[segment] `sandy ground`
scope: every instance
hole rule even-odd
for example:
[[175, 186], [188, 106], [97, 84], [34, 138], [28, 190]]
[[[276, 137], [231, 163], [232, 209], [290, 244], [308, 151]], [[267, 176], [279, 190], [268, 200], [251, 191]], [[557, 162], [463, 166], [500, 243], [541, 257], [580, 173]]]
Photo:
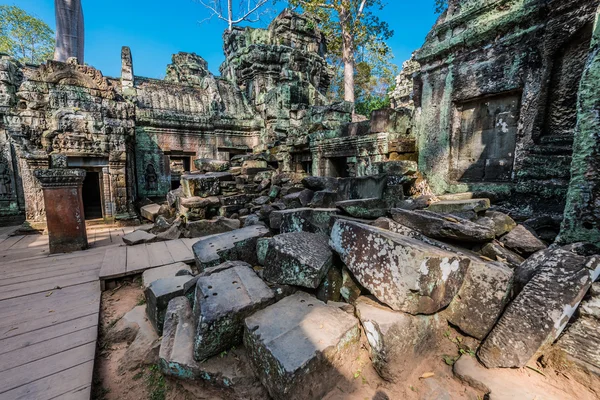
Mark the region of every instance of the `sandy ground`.
[[[154, 365], [139, 366], [130, 370], [119, 369], [128, 346], [126, 342], [117, 343], [109, 341], [106, 334], [121, 317], [138, 305], [143, 304], [143, 293], [139, 279], [121, 283], [117, 288], [102, 293], [100, 336], [97, 353], [93, 395], [94, 400], [175, 400], [198, 399], [232, 400], [240, 398], [232, 392], [219, 389], [202, 382], [184, 382], [163, 377]], [[413, 365], [402, 382], [392, 383], [382, 380], [372, 366], [369, 357], [368, 345], [363, 337], [360, 349], [353, 362], [340, 372], [343, 376], [336, 388], [326, 396], [324, 400], [395, 400], [399, 399], [414, 400], [484, 400], [484, 394], [462, 383], [454, 377], [451, 366], [445, 362], [444, 356], [456, 357], [459, 353], [459, 347], [455, 338], [461, 335], [449, 330], [440, 340], [440, 348]], [[505, 378], [508, 384], [519, 382], [543, 388], [563, 390], [567, 395], [566, 399], [587, 400], [600, 399], [600, 379], [578, 369], [558, 356], [550, 355], [536, 366], [539, 372], [529, 369], [497, 370], [496, 374]], [[477, 346], [466, 337], [460, 346]]]

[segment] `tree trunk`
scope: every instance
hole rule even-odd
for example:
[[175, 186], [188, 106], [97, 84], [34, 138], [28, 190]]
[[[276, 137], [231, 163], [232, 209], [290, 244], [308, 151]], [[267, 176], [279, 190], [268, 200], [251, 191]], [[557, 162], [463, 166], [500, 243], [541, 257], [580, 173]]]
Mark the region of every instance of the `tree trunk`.
[[228, 26], [229, 32], [232, 32], [233, 20], [233, 13], [232, 0], [228, 0], [228, 22], [229, 28]]
[[348, 10], [343, 4], [339, 10], [339, 16], [343, 38], [342, 54], [344, 66], [344, 100], [353, 103], [355, 102], [354, 86], [354, 39], [352, 35], [349, 17]]

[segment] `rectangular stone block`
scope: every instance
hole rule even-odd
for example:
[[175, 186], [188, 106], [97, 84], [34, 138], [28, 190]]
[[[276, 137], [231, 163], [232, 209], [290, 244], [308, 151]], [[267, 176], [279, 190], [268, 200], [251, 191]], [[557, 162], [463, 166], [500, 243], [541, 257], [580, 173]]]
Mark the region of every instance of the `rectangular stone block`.
[[185, 288], [184, 287], [186, 283], [194, 279], [191, 275], [185, 275], [160, 279], [152, 282], [144, 291], [147, 306], [146, 310], [148, 318], [158, 333], [162, 334], [163, 327], [166, 310], [170, 300], [176, 297], [183, 296]]

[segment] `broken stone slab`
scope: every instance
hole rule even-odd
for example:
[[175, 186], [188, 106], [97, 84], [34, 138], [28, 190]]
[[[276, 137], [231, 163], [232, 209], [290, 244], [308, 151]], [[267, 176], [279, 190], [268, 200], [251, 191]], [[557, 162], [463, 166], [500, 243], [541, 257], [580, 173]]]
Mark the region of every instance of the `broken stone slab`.
[[[458, 252], [457, 248], [454, 247], [442, 242], [432, 239], [413, 229], [407, 227], [391, 219], [382, 217], [373, 222], [373, 226], [406, 236], [412, 238], [416, 239], [436, 247], [449, 251], [454, 252]], [[462, 255], [462, 251], [460, 251], [459, 255]]]
[[175, 240], [180, 238], [180, 237], [182, 233], [180, 229], [181, 224], [182, 223], [178, 221], [178, 223], [176, 223], [171, 226], [165, 231], [157, 234], [157, 239], [161, 241]]
[[192, 246], [197, 266], [199, 271], [203, 271], [207, 268], [218, 265], [226, 261], [243, 260], [253, 265], [257, 264], [256, 251], [256, 243], [259, 238], [271, 235], [269, 229], [260, 225], [254, 225], [224, 233], [209, 236], [202, 238]]
[[215, 267], [214, 271], [207, 271], [198, 278], [196, 286], [194, 309], [195, 320], [197, 321], [194, 345], [194, 358], [199, 361], [212, 357], [238, 344], [242, 341], [244, 319], [255, 312], [273, 303], [275, 299], [273, 291], [258, 277], [249, 264], [238, 261]]
[[193, 197], [181, 197], [179, 201], [180, 207], [180, 212], [185, 211], [181, 208], [187, 209], [206, 208], [215, 205], [220, 204], [220, 198], [215, 196], [205, 197], [201, 197], [195, 196]]
[[184, 275], [192, 275], [192, 270], [190, 266], [182, 262], [178, 262], [172, 264], [166, 265], [159, 267], [149, 269], [143, 272], [142, 277], [142, 285], [144, 289], [148, 288], [152, 282], [160, 279], [167, 278]]
[[300, 208], [296, 209], [288, 209], [280, 211], [274, 211], [270, 216], [271, 229], [279, 229], [281, 233], [300, 232], [322, 233], [328, 236], [331, 218], [340, 211], [334, 208], [330, 209], [310, 208]]
[[500, 237], [507, 233], [513, 230], [517, 225], [515, 221], [508, 215], [504, 213], [497, 211], [493, 211], [487, 210], [484, 216], [491, 219], [494, 223], [494, 228], [496, 237]]
[[340, 302], [342, 299], [341, 292], [343, 281], [342, 270], [336, 266], [332, 265], [329, 269], [323, 280], [317, 289], [316, 296], [318, 299], [328, 304], [331, 302]]
[[366, 293], [366, 291], [356, 280], [345, 265], [342, 269], [342, 285], [340, 289], [340, 295], [347, 303], [354, 304], [361, 295]]
[[181, 184], [184, 197], [207, 197], [216, 196], [221, 193], [221, 189], [220, 182], [225, 181], [231, 181], [234, 179], [232, 174], [227, 172], [213, 172], [215, 173], [197, 174], [187, 174], [181, 176]]
[[320, 399], [337, 385], [341, 377], [339, 370], [342, 366], [353, 361], [356, 357], [359, 346], [360, 331], [357, 319], [336, 307], [329, 306], [304, 292], [297, 292], [247, 318], [245, 322], [244, 343], [254, 370], [274, 400], [309, 400]]
[[282, 200], [286, 206], [286, 207], [291, 209], [298, 208], [306, 207], [311, 201], [314, 195], [313, 191], [306, 189], [301, 191], [289, 194], [283, 197]]
[[439, 334], [442, 330], [442, 320], [433, 316], [416, 316], [401, 312], [395, 311], [367, 297], [362, 296], [355, 302], [356, 314], [360, 320], [370, 346], [371, 360], [374, 368], [384, 380], [395, 382], [414, 368], [414, 359], [423, 358], [436, 347]]
[[368, 199], [349, 200], [336, 202], [335, 205], [349, 215], [356, 218], [375, 219], [387, 215], [388, 209], [386, 202], [379, 198], [370, 198]]
[[267, 241], [261, 241], [261, 247], [259, 248], [260, 258], [264, 260], [264, 279], [270, 282], [281, 284], [292, 285], [315, 289], [320, 285], [332, 264], [333, 254], [327, 243], [327, 237], [323, 235], [305, 232], [293, 232], [278, 235]]
[[444, 200], [430, 204], [427, 210], [433, 212], [445, 214], [450, 214], [463, 212], [470, 211], [477, 213], [484, 211], [490, 208], [491, 204], [489, 199], [471, 199], [467, 200]]
[[315, 191], [321, 191], [326, 190], [332, 192], [336, 192], [339, 186], [339, 182], [337, 178], [329, 177], [309, 176], [302, 179], [302, 184], [308, 189]]
[[496, 262], [486, 262], [473, 256], [465, 255], [472, 260], [463, 283], [456, 296], [445, 311], [448, 322], [457, 327], [466, 334], [482, 341], [492, 329], [501, 315], [510, 299], [512, 286], [513, 270], [503, 264]]
[[347, 200], [370, 198], [382, 198], [387, 184], [387, 174], [380, 174], [382, 175], [346, 178], [339, 178], [339, 185], [338, 192], [340, 201]]
[[568, 394], [546, 385], [543, 387], [538, 387], [525, 380], [517, 378], [523, 374], [516, 370], [514, 377], [499, 374], [493, 370], [488, 369], [479, 363], [475, 357], [464, 354], [454, 363], [453, 370], [454, 374], [459, 380], [484, 393], [491, 400], [537, 399], [560, 400], [568, 398]]
[[313, 197], [308, 207], [319, 208], [330, 208], [335, 207], [335, 204], [338, 200], [338, 196], [337, 192], [324, 190], [315, 192]]
[[147, 232], [143, 230], [137, 230], [123, 236], [122, 238], [123, 242], [127, 245], [135, 245], [152, 242], [156, 240], [156, 235]]
[[600, 273], [600, 263], [591, 264], [587, 258], [570, 252], [561, 252], [557, 249], [560, 254], [552, 263], [540, 265], [535, 274], [518, 295], [508, 306], [499, 321], [483, 343], [478, 352], [479, 359], [489, 368], [504, 367], [502, 368], [524, 367], [535, 355], [557, 339], [565, 327], [592, 283]]
[[164, 319], [167, 307], [170, 300], [176, 297], [184, 295], [184, 287], [186, 283], [194, 279], [194, 277], [189, 275], [183, 275], [156, 280], [150, 283], [144, 292], [146, 300], [146, 310], [148, 318], [158, 333], [162, 334]]
[[157, 204], [149, 204], [142, 207], [141, 206], [140, 212], [141, 216], [146, 219], [151, 221], [154, 222], [159, 213], [160, 209], [161, 206]]
[[519, 225], [499, 240], [508, 248], [526, 257], [536, 252], [547, 248], [547, 245], [540, 240], [531, 230], [522, 225]]
[[194, 160], [194, 164], [197, 170], [205, 172], [223, 172], [228, 170], [231, 166], [230, 162], [226, 161], [204, 158]]
[[574, 322], [561, 337], [557, 343], [558, 347], [568, 354], [570, 359], [584, 368], [596, 374], [600, 374], [600, 281], [593, 284], [589, 292], [589, 297], [581, 303], [578, 317]]
[[515, 268], [522, 264], [525, 260], [524, 258], [501, 245], [496, 241], [486, 244], [481, 250], [481, 254], [493, 260], [504, 262], [511, 266]]
[[240, 228], [241, 224], [239, 220], [222, 217], [217, 217], [210, 220], [202, 220], [189, 222], [185, 225], [184, 236], [187, 238], [198, 238], [232, 231]]
[[335, 222], [330, 239], [330, 245], [338, 254], [359, 283], [379, 300], [397, 311], [402, 311], [414, 314], [432, 314], [449, 305], [461, 286], [470, 263], [469, 259], [411, 238], [379, 228], [340, 219]]
[[429, 237], [439, 239], [448, 239], [469, 242], [485, 242], [495, 238], [495, 233], [493, 229], [479, 225], [467, 220], [458, 218], [447, 217], [428, 211], [411, 211], [396, 208], [391, 210], [392, 218], [397, 222], [405, 226], [418, 231]]
[[417, 173], [418, 169], [418, 163], [414, 161], [402, 160], [396, 161], [389, 161], [374, 163], [375, 168], [376, 167], [380, 174], [385, 174], [402, 176], [407, 175], [413, 175]]
[[265, 398], [269, 395], [262, 386], [250, 368], [245, 349], [239, 346], [201, 363], [196, 361], [193, 357], [195, 334], [195, 328], [192, 307], [189, 301], [184, 297], [177, 297], [169, 302], [166, 315], [159, 356], [159, 367], [164, 374], [173, 376], [179, 379], [202, 380], [218, 388], [229, 390], [233, 390], [238, 398], [246, 398], [249, 390], [259, 397], [249, 397], [251, 398]]

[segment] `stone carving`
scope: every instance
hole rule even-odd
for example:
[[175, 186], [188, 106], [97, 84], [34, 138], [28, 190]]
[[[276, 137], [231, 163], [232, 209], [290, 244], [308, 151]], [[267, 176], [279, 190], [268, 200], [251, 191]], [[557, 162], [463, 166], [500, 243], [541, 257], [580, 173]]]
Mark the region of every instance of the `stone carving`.
[[157, 190], [158, 186], [157, 182], [158, 180], [158, 176], [156, 172], [156, 170], [153, 164], [148, 164], [146, 168], [144, 178], [145, 178], [146, 186], [146, 190], [150, 192], [153, 192]]
[[0, 157], [0, 200], [7, 200], [13, 197], [12, 180], [10, 170], [5, 160]]

